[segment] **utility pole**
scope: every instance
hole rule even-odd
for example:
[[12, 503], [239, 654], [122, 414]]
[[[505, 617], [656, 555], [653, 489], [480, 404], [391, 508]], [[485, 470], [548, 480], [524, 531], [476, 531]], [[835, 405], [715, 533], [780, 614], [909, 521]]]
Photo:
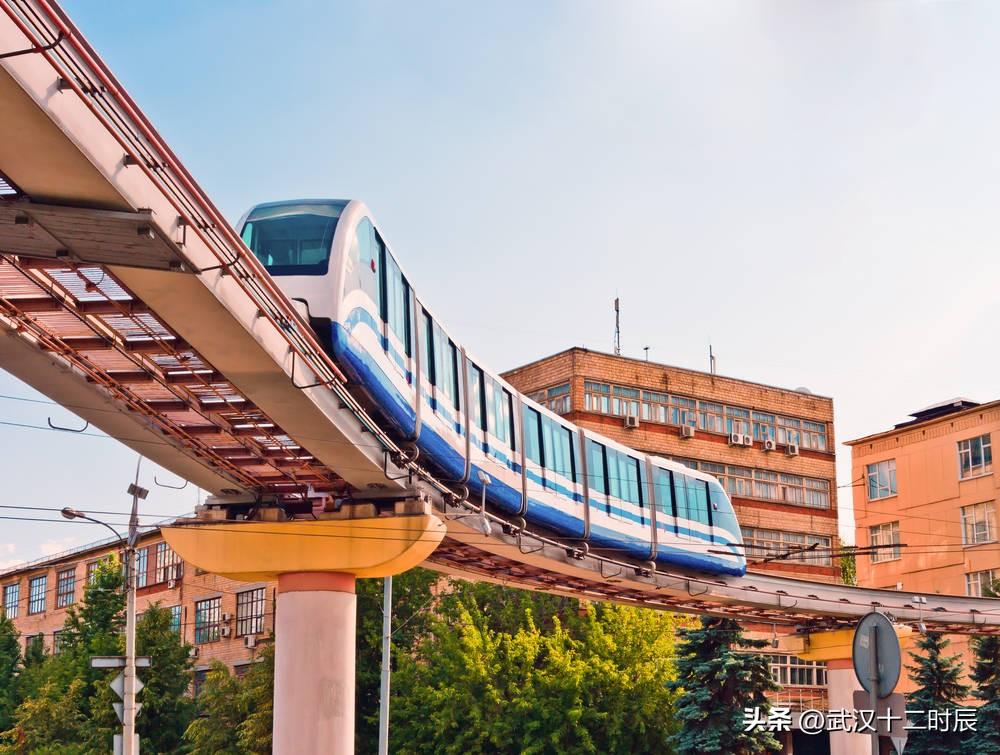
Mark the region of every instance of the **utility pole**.
[[126, 587], [126, 637], [123, 706], [123, 755], [138, 755], [137, 739], [135, 733], [136, 699], [136, 580], [135, 567], [136, 543], [138, 539], [138, 499], [144, 499], [149, 492], [138, 485], [139, 473], [142, 457], [140, 456], [136, 469], [135, 482], [129, 486], [128, 491], [132, 496], [132, 507], [130, 516], [128, 536], [124, 555]]
[[391, 630], [392, 608], [392, 588], [393, 578], [390, 574], [384, 578], [383, 622], [382, 635], [382, 659], [379, 719], [379, 732], [378, 751], [379, 755], [388, 755], [389, 708], [391, 662]]
[[617, 357], [621, 355], [621, 344], [620, 321], [620, 300], [617, 296], [614, 301], [615, 321], [614, 344], [614, 353]]

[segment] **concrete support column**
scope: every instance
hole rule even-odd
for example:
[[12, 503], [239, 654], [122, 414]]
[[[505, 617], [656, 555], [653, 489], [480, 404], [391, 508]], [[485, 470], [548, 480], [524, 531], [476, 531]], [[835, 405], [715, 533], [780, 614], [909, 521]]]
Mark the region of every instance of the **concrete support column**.
[[[861, 688], [854, 673], [852, 659], [827, 660], [827, 677], [828, 705], [830, 709], [840, 709], [853, 710], [854, 706], [853, 693]], [[830, 752], [839, 755], [871, 755], [871, 734], [858, 734], [841, 731], [830, 731]]]
[[276, 648], [275, 661], [273, 752], [277, 755], [348, 755], [354, 752], [356, 596], [354, 574], [333, 572], [297, 572], [279, 575], [275, 625]]

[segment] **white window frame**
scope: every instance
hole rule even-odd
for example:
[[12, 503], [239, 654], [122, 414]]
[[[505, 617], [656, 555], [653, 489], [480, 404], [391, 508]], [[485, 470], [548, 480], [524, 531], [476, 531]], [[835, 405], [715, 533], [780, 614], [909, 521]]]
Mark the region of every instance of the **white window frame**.
[[872, 551], [870, 557], [873, 564], [901, 559], [899, 520], [869, 527], [869, 543], [873, 546], [895, 545], [897, 547], [890, 549], [881, 549]]
[[[892, 458], [866, 465], [866, 474], [865, 483], [867, 496], [870, 501], [886, 499], [898, 495], [898, 488], [896, 460]], [[888, 484], [883, 486], [880, 481], [883, 471]], [[873, 496], [872, 481], [875, 485], [875, 493]]]
[[[962, 440], [957, 442], [959, 479], [963, 480], [978, 477], [992, 473], [992, 448], [990, 432], [975, 437]], [[972, 465], [973, 444], [978, 442], [981, 463], [977, 465]], [[968, 458], [968, 467], [964, 466], [962, 461]], [[991, 459], [986, 460], [987, 453]]]
[[965, 574], [966, 582], [966, 592], [969, 597], [983, 597], [982, 589], [984, 585], [983, 577], [986, 576], [986, 586], [992, 585], [997, 579], [997, 569], [989, 569], [973, 572], [969, 572]]
[[995, 502], [989, 501], [962, 507], [961, 514], [963, 544], [969, 546], [997, 542]]

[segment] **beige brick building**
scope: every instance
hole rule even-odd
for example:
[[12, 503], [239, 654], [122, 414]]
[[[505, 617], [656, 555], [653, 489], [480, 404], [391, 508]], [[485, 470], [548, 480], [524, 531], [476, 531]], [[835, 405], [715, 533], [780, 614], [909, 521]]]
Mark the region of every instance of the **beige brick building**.
[[[670, 458], [719, 477], [732, 498], [743, 532], [752, 569], [772, 571], [815, 580], [838, 581], [839, 569], [829, 550], [839, 547], [832, 400], [801, 390], [789, 390], [703, 372], [602, 353], [576, 347], [517, 368], [502, 375], [517, 389], [576, 423], [638, 450]], [[763, 563], [761, 558], [792, 552], [784, 559]], [[802, 552], [814, 544], [816, 550]]]
[[[253, 662], [262, 641], [267, 639], [273, 627], [276, 583], [244, 583], [202, 572], [178, 559], [157, 530], [143, 534], [137, 546], [137, 611], [141, 612], [153, 602], [170, 609], [175, 627], [185, 641], [193, 646], [196, 686], [204, 676], [211, 660], [221, 660], [239, 675]], [[32, 642], [41, 642], [49, 653], [59, 653], [59, 633], [62, 629], [68, 607], [82, 601], [85, 585], [98, 561], [120, 551], [118, 540], [109, 540], [69, 551], [0, 572], [0, 594], [3, 612], [11, 618], [26, 647]]]

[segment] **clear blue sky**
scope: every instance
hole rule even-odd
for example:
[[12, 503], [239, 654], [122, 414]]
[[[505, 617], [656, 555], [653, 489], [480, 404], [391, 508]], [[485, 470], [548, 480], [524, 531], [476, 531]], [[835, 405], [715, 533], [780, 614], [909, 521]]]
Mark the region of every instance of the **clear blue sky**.
[[[304, 196], [357, 197], [371, 205], [422, 297], [484, 361], [499, 371], [576, 344], [610, 350], [615, 295], [623, 300], [623, 351], [704, 370], [711, 340], [724, 374], [834, 396], [841, 440], [883, 429], [917, 408], [958, 394], [985, 401], [996, 398], [1000, 353], [994, 346], [1000, 233], [1000, 95], [990, 78], [1000, 65], [996, 34], [1000, 5], [982, 2], [527, 2], [483, 3], [177, 2], [166, 4], [68, 0], [65, 7], [215, 201], [232, 220], [257, 201]], [[135, 456], [109, 441], [5, 428], [2, 466], [9, 502], [122, 509]], [[1, 522], [0, 561], [24, 558], [97, 535], [77, 524], [23, 525]], [[196, 494], [154, 488], [146, 510], [166, 514], [189, 508]], [[44, 423], [51, 407], [0, 400], [0, 419]], [[27, 396], [31, 391], [3, 374], [0, 393]], [[841, 447], [841, 484], [849, 482], [849, 452]]]

